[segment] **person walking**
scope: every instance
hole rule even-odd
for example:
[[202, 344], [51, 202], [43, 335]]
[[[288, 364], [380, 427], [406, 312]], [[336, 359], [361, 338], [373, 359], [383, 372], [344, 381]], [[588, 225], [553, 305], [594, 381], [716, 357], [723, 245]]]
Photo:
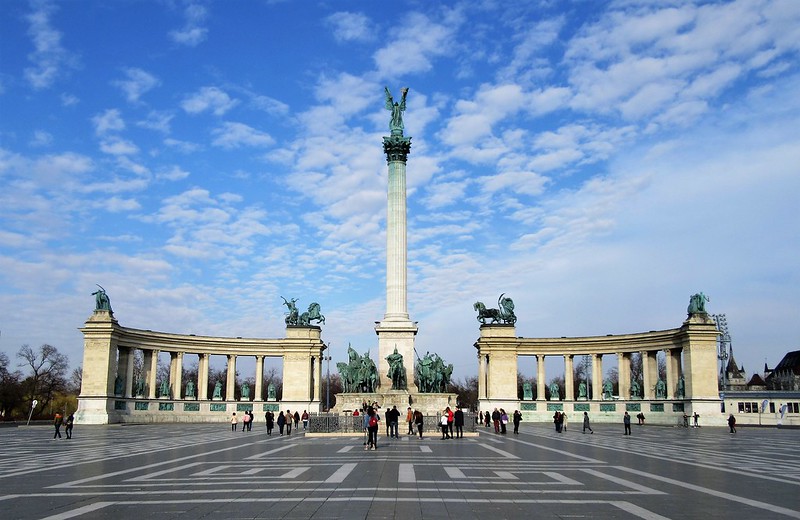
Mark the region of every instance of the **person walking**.
[[400, 412], [395, 405], [392, 408], [386, 412], [386, 420], [389, 426], [389, 437], [399, 438], [399, 422]]
[[416, 426], [419, 435], [419, 439], [423, 438], [424, 417], [420, 410], [414, 410], [414, 422]]
[[307, 429], [309, 421], [309, 415], [308, 413], [305, 409], [302, 415], [301, 419], [303, 423], [303, 431], [307, 431]]
[[456, 438], [463, 438], [464, 414], [461, 407], [457, 407], [454, 413], [454, 420], [453, 424], [455, 428], [455, 434]]
[[247, 426], [250, 419], [249, 415], [246, 410], [242, 418], [242, 430], [240, 431], [244, 432], [247, 431]]
[[442, 435], [441, 440], [449, 439], [448, 430], [448, 415], [447, 410], [442, 412], [439, 423], [441, 429]]
[[624, 427], [625, 431], [624, 435], [631, 435], [631, 420], [630, 416], [627, 411], [625, 411], [623, 419]]
[[561, 413], [562, 430], [565, 432], [567, 431], [567, 424], [568, 422], [566, 413]]
[[254, 420], [254, 415], [252, 411], [253, 410], [248, 410], [247, 413], [249, 416], [248, 427], [248, 431], [252, 431], [253, 424]]
[[62, 438], [60, 431], [63, 422], [63, 418], [61, 414], [60, 413], [56, 413], [55, 415], [53, 424], [54, 424], [55, 431], [53, 439], [60, 438]]
[[693, 427], [695, 428], [699, 428], [699, 414], [696, 412], [694, 412], [693, 417]]
[[295, 431], [299, 429], [299, 424], [301, 419], [300, 415], [298, 411], [295, 411], [293, 418]]
[[272, 432], [274, 427], [274, 415], [271, 411], [267, 411], [265, 415], [266, 424], [267, 430], [267, 435], [271, 435]]
[[72, 434], [74, 422], [74, 415], [70, 414], [66, 420], [65, 425], [65, 430], [67, 440], [72, 438]]
[[487, 428], [489, 428], [490, 424], [490, 413], [487, 411], [486, 410], [484, 417], [484, 421], [486, 429]]
[[235, 412], [233, 412], [233, 413], [230, 420], [231, 427], [231, 431], [234, 432], [236, 431], [238, 423], [238, 419]]
[[590, 426], [590, 420], [587, 412], [585, 410], [583, 413], [583, 431], [584, 435], [587, 429], [589, 430], [591, 434], [593, 434], [593, 430]]
[[727, 422], [729, 426], [731, 435], [732, 434], [736, 434], [736, 430], [735, 426], [736, 424], [736, 420], [733, 414], [731, 413], [728, 418]]
[[453, 429], [454, 423], [454, 412], [449, 408], [451, 407], [447, 407], [446, 412], [448, 416], [447, 426], [450, 440], [454, 438], [454, 433]]
[[289, 409], [286, 411], [285, 420], [286, 434], [290, 436], [292, 428], [293, 417]]
[[279, 436], [283, 436], [284, 432], [284, 428], [286, 424], [286, 418], [283, 411], [280, 411], [277, 419], [277, 423], [279, 431]]
[[368, 413], [368, 444], [367, 448], [370, 450], [377, 450], [377, 442], [380, 418], [376, 410], [373, 407]]
[[513, 422], [514, 428], [513, 433], [515, 434], [519, 434], [519, 426], [522, 419], [522, 416], [520, 411], [519, 410], [515, 410], [513, 414]]
[[492, 413], [491, 419], [492, 419], [494, 425], [495, 433], [500, 433], [500, 413], [496, 407]]
[[509, 418], [507, 414], [504, 409], [500, 408], [500, 423], [501, 429], [500, 433], [502, 434], [506, 434], [507, 432], [507, 425], [509, 421]]
[[408, 426], [408, 435], [414, 435], [414, 414], [410, 406], [407, 409], [406, 421]]

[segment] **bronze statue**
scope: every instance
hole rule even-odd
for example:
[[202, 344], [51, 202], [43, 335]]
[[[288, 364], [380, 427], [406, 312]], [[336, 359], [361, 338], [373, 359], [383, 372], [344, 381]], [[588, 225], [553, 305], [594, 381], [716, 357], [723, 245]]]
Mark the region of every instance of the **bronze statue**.
[[402, 136], [403, 134], [404, 126], [402, 114], [406, 108], [406, 98], [409, 88], [401, 88], [401, 99], [400, 103], [395, 103], [387, 86], [385, 88], [385, 108], [391, 111], [390, 130], [392, 135]]
[[403, 356], [398, 351], [395, 346], [394, 352], [385, 358], [389, 364], [389, 369], [387, 373], [388, 377], [392, 380], [392, 390], [407, 390], [406, 372], [403, 361]]
[[691, 296], [689, 305], [687, 311], [689, 315], [698, 314], [706, 314], [705, 303], [711, 300], [701, 292]]
[[110, 299], [107, 294], [104, 288], [98, 284], [96, 284], [99, 288], [99, 290], [92, 293], [96, 298], [96, 306], [95, 310], [103, 310], [107, 311], [112, 312], [110, 304]]
[[552, 401], [556, 400], [560, 400], [560, 388], [558, 383], [554, 381], [550, 385], [550, 400]]

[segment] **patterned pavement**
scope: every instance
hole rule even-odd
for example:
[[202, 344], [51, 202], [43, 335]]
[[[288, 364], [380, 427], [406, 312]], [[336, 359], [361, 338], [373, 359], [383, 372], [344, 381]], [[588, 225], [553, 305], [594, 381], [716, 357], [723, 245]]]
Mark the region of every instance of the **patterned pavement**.
[[597, 424], [593, 435], [583, 435], [577, 427], [559, 435], [548, 425], [523, 425], [520, 435], [498, 435], [482, 429], [478, 437], [443, 441], [432, 431], [423, 439], [405, 436], [398, 439], [379, 438], [378, 451], [363, 451], [362, 437], [267, 436], [263, 424], [257, 424], [252, 432], [231, 432], [227, 424], [76, 426], [73, 439], [52, 440], [52, 430], [45, 426], [0, 428], [0, 516], [5, 519], [252, 518], [312, 518], [316, 519], [417, 518], [499, 519], [503, 518], [702, 519], [729, 517], [800, 518], [800, 430], [741, 428], [735, 436], [720, 428], [634, 427], [633, 436], [623, 436], [621, 426]]

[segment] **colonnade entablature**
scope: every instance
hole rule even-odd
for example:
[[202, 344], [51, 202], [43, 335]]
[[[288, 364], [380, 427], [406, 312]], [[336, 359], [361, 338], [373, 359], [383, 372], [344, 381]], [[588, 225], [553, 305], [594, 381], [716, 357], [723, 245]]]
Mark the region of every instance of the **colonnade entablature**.
[[[170, 333], [124, 327], [119, 324], [110, 310], [96, 310], [80, 330], [84, 335], [84, 362], [78, 416], [83, 423], [103, 423], [133, 420], [127, 415], [135, 415], [137, 421], [198, 421], [211, 420], [208, 411], [224, 412], [256, 408], [256, 403], [273, 403], [261, 406], [262, 410], [279, 408], [273, 388], [263, 388], [265, 358], [281, 358], [283, 368], [281, 405], [296, 410], [320, 411], [321, 407], [322, 371], [322, 355], [327, 346], [321, 341], [321, 327], [286, 325], [286, 337], [274, 339], [208, 336]], [[242, 384], [240, 396], [237, 400], [236, 359], [255, 358], [254, 389]], [[209, 369], [211, 356], [224, 356], [227, 368], [226, 387], [209, 388]], [[184, 357], [188, 355], [197, 355], [197, 376], [189, 381], [182, 381]], [[158, 360], [161, 353], [169, 353], [169, 377], [157, 384]], [[141, 352], [142, 364], [140, 376], [134, 380], [134, 360], [136, 351]], [[152, 408], [173, 413], [171, 418], [163, 414], [152, 414]], [[151, 407], [147, 401], [160, 400]], [[181, 415], [178, 411], [199, 412]]]
[[[478, 396], [481, 410], [500, 408], [533, 412], [529, 416], [542, 418], [556, 410], [594, 411], [645, 410], [641, 407], [650, 402], [649, 409], [680, 414], [698, 411], [719, 414], [719, 397], [716, 372], [718, 331], [715, 322], [706, 313], [696, 313], [689, 316], [679, 328], [628, 334], [582, 337], [536, 338], [517, 337], [514, 324], [485, 324], [480, 326], [480, 337], [475, 344], [478, 356]], [[535, 388], [523, 388], [522, 399], [518, 393], [517, 373], [519, 369], [518, 356], [536, 358]], [[546, 375], [545, 359], [555, 357], [563, 359], [563, 379], [546, 386], [546, 381], [557, 379]], [[604, 379], [603, 357], [615, 357], [618, 377], [614, 385]], [[581, 381], [575, 381], [575, 362], [591, 362], [591, 373], [586, 373]], [[641, 377], [632, 379], [630, 365], [634, 355], [641, 356]], [[659, 374], [658, 355], [663, 356], [665, 377]], [[619, 406], [606, 404], [610, 401], [620, 401]]]

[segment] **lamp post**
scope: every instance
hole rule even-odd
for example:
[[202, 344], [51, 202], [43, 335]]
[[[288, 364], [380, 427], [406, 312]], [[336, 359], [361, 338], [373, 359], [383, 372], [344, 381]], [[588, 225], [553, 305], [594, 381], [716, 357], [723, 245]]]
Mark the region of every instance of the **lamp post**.
[[[330, 367], [331, 355], [321, 357], [323, 361], [327, 361], [326, 376], [326, 412], [330, 412]], [[330, 354], [330, 349], [332, 344], [330, 341], [326, 346], [326, 350], [328, 350], [328, 354]]]
[[721, 384], [723, 392], [726, 388], [727, 382], [727, 369], [726, 362], [729, 356], [728, 351], [731, 341], [731, 337], [728, 331], [728, 326], [726, 316], [725, 314], [713, 314], [712, 317], [717, 325], [717, 329], [720, 333], [718, 340], [718, 358], [721, 362]]

